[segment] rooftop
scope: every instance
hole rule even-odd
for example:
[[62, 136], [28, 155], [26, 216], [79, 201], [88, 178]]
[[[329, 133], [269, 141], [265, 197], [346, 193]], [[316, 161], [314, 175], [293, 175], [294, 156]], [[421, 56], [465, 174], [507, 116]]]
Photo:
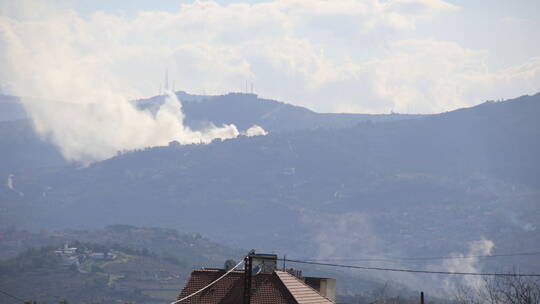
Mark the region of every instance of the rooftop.
[[[277, 270], [271, 273], [263, 273], [253, 276], [252, 283], [251, 304], [331, 304], [333, 302], [326, 298], [297, 278], [287, 272]], [[244, 271], [235, 271], [230, 273], [221, 280], [202, 292], [179, 303], [222, 304], [242, 303], [243, 299], [244, 283]], [[190, 279], [178, 297], [180, 299], [193, 293], [203, 288], [227, 272], [222, 269], [194, 269]]]

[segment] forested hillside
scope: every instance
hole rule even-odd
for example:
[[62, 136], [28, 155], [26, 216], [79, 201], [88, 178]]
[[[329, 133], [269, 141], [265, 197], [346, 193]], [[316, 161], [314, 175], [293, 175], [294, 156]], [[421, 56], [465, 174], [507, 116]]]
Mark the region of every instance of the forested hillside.
[[[416, 118], [424, 115], [398, 114], [380, 114], [374, 115], [368, 114], [334, 113], [317, 113], [303, 107], [297, 106], [274, 100], [259, 98], [256, 94], [232, 93], [217, 96], [193, 95], [180, 91], [176, 93], [183, 106], [183, 110], [186, 115], [186, 124], [196, 129], [205, 128], [210, 122], [216, 125], [235, 124], [242, 131], [254, 125], [259, 125], [271, 132], [280, 132], [307, 129], [348, 127], [364, 121], [391, 121]], [[139, 109], [148, 109], [155, 114], [163, 103], [165, 96], [154, 96], [156, 97], [135, 101]]]
[[[502, 102], [487, 102], [475, 107], [416, 119], [375, 123], [368, 121], [346, 128], [323, 128], [240, 138], [204, 145], [157, 147], [131, 152], [82, 168], [66, 168], [18, 177], [17, 187], [25, 196], [17, 196], [5, 189], [4, 209], [15, 218], [24, 217], [28, 226], [66, 227], [97, 227], [113, 223], [144, 224], [199, 232], [234, 245], [271, 251], [285, 251], [305, 256], [348, 256], [366, 254], [423, 255], [468, 252], [468, 242], [487, 238], [495, 243], [494, 252], [506, 252], [540, 243], [537, 231], [540, 217], [538, 185], [540, 168], [537, 158], [540, 153], [539, 132], [540, 94]], [[514, 262], [538, 267], [537, 263], [526, 258]]]
[[[152, 303], [169, 302], [177, 296], [193, 268], [200, 267], [216, 267], [221, 268], [226, 260], [232, 258], [240, 258], [246, 252], [219, 244], [197, 234], [182, 233], [171, 229], [138, 227], [126, 225], [112, 225], [98, 230], [78, 230], [70, 229], [50, 231], [44, 230], [38, 233], [14, 229], [0, 231], [0, 279], [3, 289], [9, 290], [14, 294], [39, 303], [57, 303], [62, 300], [66, 300], [70, 303], [96, 302], [109, 303], [115, 301], [123, 302]], [[77, 249], [73, 259], [67, 261], [54, 252], [66, 246]], [[95, 258], [91, 253], [101, 254], [106, 252], [111, 258]], [[12, 300], [0, 293], [0, 303]]]

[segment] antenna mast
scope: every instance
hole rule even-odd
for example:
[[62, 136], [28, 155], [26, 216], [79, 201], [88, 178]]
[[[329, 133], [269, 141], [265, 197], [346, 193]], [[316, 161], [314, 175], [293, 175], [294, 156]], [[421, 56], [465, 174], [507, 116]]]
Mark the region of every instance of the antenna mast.
[[168, 80], [168, 68], [167, 68], [165, 73], [165, 77], [164, 90], [167, 91], [168, 91], [169, 88], [168, 83], [169, 85]]

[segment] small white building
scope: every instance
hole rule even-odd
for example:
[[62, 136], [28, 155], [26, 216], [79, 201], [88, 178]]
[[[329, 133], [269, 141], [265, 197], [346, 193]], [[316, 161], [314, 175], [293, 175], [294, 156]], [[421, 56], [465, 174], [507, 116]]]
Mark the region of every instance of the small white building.
[[55, 252], [56, 255], [61, 256], [75, 256], [76, 254], [77, 248], [73, 247], [69, 248], [67, 243], [65, 243], [63, 248], [57, 249]]

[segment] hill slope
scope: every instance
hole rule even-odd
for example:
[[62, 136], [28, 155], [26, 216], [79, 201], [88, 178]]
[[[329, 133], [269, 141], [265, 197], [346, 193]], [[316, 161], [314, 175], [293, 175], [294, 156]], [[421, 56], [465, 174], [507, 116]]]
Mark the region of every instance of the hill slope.
[[[375, 121], [386, 121], [415, 118], [421, 115], [406, 115], [326, 114], [315, 113], [307, 109], [272, 100], [262, 99], [253, 94], [232, 93], [220, 96], [193, 95], [180, 91], [176, 93], [183, 102], [183, 107], [186, 117], [186, 124], [195, 129], [205, 128], [210, 124], [218, 125], [234, 124], [241, 130], [245, 130], [256, 124], [272, 132], [291, 131], [305, 129], [314, 129], [320, 127], [333, 128], [351, 126], [362, 121], [370, 120]], [[0, 154], [2, 158], [0, 162], [0, 179], [6, 179], [13, 173], [16, 177], [21, 171], [36, 170], [42, 170], [50, 167], [67, 166], [71, 164], [63, 159], [57, 147], [37, 135], [18, 97], [4, 95], [0, 95]], [[142, 99], [135, 102], [141, 110], [147, 109], [155, 113], [164, 102], [164, 96], [157, 96], [147, 99]]]
[[[67, 168], [34, 176], [22, 177], [20, 184], [26, 196], [11, 205], [15, 214], [19, 207], [32, 224], [53, 227], [92, 227], [115, 223], [141, 223], [200, 232], [236, 245], [270, 251], [276, 250], [307, 256], [351, 256], [379, 254], [416, 256], [437, 255], [468, 251], [470, 242], [482, 239], [492, 240], [495, 244], [494, 252], [523, 251], [540, 242], [537, 231], [540, 226], [539, 189], [540, 165], [537, 158], [540, 153], [540, 94], [502, 102], [488, 102], [478, 106], [417, 119], [379, 123], [365, 122], [348, 128], [304, 130], [252, 138], [245, 137], [204, 145], [157, 147], [129, 153], [80, 169]], [[540, 266], [531, 258], [511, 261], [532, 268]], [[487, 261], [487, 266], [498, 267], [498, 262]]]
[[[186, 115], [186, 123], [196, 129], [205, 127], [209, 122], [216, 125], [235, 124], [240, 130], [244, 130], [256, 124], [271, 132], [278, 132], [322, 128], [339, 128], [351, 126], [364, 121], [391, 121], [421, 117], [424, 115], [392, 114], [352, 114], [316, 113], [306, 108], [268, 99], [263, 99], [254, 94], [234, 93], [216, 96], [191, 95], [179, 90], [176, 94], [183, 104], [183, 110]], [[164, 102], [164, 96], [156, 96], [149, 99], [138, 100], [136, 104], [141, 109], [147, 109], [155, 113]]]

